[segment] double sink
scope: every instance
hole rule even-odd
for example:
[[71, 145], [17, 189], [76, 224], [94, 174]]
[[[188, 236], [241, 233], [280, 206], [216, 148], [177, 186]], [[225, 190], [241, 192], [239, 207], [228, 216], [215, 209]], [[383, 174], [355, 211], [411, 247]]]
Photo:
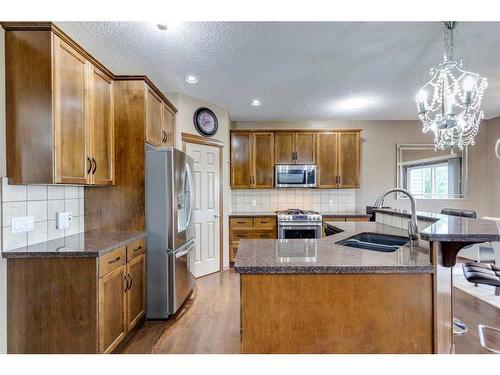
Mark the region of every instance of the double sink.
[[410, 241], [407, 237], [368, 232], [362, 232], [342, 240], [335, 242], [336, 244], [344, 246], [368, 250], [383, 252], [394, 252]]

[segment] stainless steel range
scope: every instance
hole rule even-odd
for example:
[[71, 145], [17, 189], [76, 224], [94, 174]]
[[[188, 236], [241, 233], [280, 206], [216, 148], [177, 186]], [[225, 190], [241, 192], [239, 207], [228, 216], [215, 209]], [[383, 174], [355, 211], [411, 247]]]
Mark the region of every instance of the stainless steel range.
[[318, 212], [312, 211], [305, 211], [298, 209], [288, 209], [290, 210], [279, 211], [277, 212], [278, 216], [278, 239], [314, 239], [322, 237], [322, 216]]

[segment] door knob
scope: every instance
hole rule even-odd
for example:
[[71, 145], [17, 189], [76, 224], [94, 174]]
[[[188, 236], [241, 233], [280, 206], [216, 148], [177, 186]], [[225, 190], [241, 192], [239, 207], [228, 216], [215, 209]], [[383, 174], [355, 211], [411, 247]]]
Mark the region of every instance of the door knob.
[[214, 216], [213, 214], [214, 218], [219, 218], [220, 216], [220, 214], [214, 214]]

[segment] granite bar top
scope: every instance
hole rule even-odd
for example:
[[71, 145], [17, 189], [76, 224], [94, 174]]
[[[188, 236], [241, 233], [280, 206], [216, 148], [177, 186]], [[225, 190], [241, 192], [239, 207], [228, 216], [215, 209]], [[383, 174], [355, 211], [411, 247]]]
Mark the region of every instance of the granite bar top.
[[2, 258], [45, 258], [68, 257], [98, 257], [117, 248], [128, 245], [138, 240], [146, 238], [146, 232], [110, 232], [91, 231], [83, 233], [77, 234], [20, 248], [2, 252]]
[[[417, 211], [417, 218], [421, 220], [434, 221], [431, 225], [420, 231], [420, 237], [427, 241], [452, 242], [471, 242], [476, 243], [492, 241], [500, 241], [500, 221], [468, 218], [446, 215], [435, 213], [423, 212]], [[411, 211], [400, 209], [374, 209], [377, 212], [405, 217], [411, 217]]]
[[[245, 212], [233, 212], [229, 214], [229, 217], [260, 217], [275, 216], [278, 214], [274, 211], [249, 211]], [[371, 215], [364, 213], [360, 211], [335, 212], [325, 212], [321, 211], [320, 214], [324, 216], [331, 217], [370, 217]]]
[[373, 222], [327, 222], [327, 224], [344, 231], [335, 235], [321, 239], [301, 240], [240, 240], [240, 243], [234, 268], [239, 274], [305, 274], [309, 273], [318, 274], [389, 273], [433, 273], [433, 268], [429, 258], [429, 249], [423, 245], [412, 250], [407, 244], [391, 253], [366, 250], [348, 247], [336, 244], [335, 242], [361, 232], [375, 232], [403, 236], [407, 236], [406, 231], [401, 229]]

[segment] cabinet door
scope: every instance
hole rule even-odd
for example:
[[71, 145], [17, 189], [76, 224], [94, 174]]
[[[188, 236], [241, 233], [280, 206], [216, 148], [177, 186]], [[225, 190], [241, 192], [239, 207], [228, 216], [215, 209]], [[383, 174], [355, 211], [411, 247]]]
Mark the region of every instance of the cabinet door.
[[126, 294], [127, 294], [127, 329], [131, 330], [141, 318], [145, 315], [146, 297], [146, 259], [145, 253], [136, 257], [127, 263], [127, 276], [129, 283], [129, 288]]
[[109, 353], [118, 345], [125, 335], [127, 331], [126, 316], [126, 265], [123, 265], [99, 279], [99, 349], [100, 353]]
[[317, 134], [316, 153], [317, 177], [317, 188], [337, 188], [338, 181], [337, 158], [338, 152], [337, 133], [333, 132], [321, 132]]
[[316, 134], [311, 132], [296, 132], [295, 135], [294, 145], [295, 157], [295, 164], [315, 164], [315, 154], [316, 138]]
[[257, 132], [253, 134], [253, 170], [254, 182], [253, 186], [256, 188], [273, 188], [274, 184], [274, 134], [270, 132]]
[[252, 166], [252, 159], [251, 140], [252, 136], [250, 132], [240, 133], [231, 133], [231, 188], [251, 188]]
[[88, 102], [88, 63], [85, 58], [58, 37], [54, 36], [54, 64], [53, 68], [54, 86], [54, 114], [55, 162], [56, 166], [55, 177], [55, 183], [84, 184], [90, 183], [90, 175], [86, 172], [89, 165], [87, 161], [87, 142], [88, 120], [87, 110]]
[[146, 85], [146, 117], [145, 121], [146, 131], [146, 142], [147, 142], [155, 146], [162, 146], [162, 123], [161, 125], [162, 120], [163, 102], [158, 96], [150, 87]]
[[275, 135], [275, 164], [294, 164], [294, 132], [277, 132]]
[[359, 188], [360, 145], [359, 132], [339, 132], [338, 137], [338, 160], [339, 158], [338, 167], [338, 173], [340, 177], [340, 181], [339, 188]]
[[164, 146], [175, 147], [175, 113], [171, 111], [169, 107], [163, 102], [162, 126], [161, 131], [161, 141]]
[[91, 112], [90, 121], [91, 125], [90, 134], [90, 156], [92, 160], [92, 168], [91, 175], [93, 184], [102, 185], [112, 185], [114, 178], [114, 126], [113, 103], [113, 80], [96, 67], [91, 66]]

